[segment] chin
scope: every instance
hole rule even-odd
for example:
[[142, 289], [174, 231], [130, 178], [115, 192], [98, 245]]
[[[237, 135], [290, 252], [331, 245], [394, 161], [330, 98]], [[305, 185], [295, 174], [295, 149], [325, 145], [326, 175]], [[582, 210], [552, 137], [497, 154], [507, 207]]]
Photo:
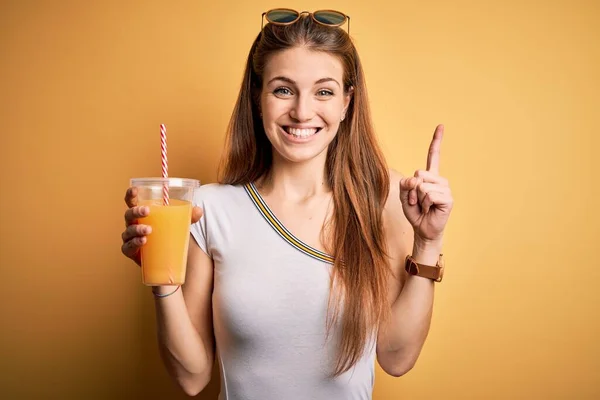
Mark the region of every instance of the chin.
[[287, 148], [281, 149], [274, 147], [273, 151], [277, 153], [278, 156], [288, 162], [295, 163], [303, 163], [308, 162], [317, 158], [322, 157], [326, 154], [327, 148], [322, 149], [318, 148], [312, 149], [291, 149]]

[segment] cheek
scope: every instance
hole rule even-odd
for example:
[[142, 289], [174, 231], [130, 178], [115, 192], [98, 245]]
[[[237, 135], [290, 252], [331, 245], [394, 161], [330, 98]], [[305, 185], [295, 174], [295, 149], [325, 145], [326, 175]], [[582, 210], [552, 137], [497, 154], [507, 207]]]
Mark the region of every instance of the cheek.
[[269, 116], [273, 118], [277, 118], [282, 114], [289, 111], [288, 109], [290, 102], [279, 99], [272, 96], [266, 96], [262, 98], [261, 105], [261, 109], [264, 116]]
[[326, 109], [324, 109], [322, 114], [325, 121], [328, 125], [335, 125], [339, 124], [343, 109], [341, 102], [332, 102], [327, 105]]

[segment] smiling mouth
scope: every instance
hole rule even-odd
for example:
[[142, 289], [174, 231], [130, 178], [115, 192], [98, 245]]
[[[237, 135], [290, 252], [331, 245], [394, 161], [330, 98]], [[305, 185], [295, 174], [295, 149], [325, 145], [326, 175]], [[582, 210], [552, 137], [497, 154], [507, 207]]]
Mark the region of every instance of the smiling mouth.
[[282, 126], [282, 129], [288, 134], [294, 137], [299, 138], [307, 138], [314, 135], [319, 132], [323, 128], [302, 128], [302, 129], [290, 127], [291, 126]]

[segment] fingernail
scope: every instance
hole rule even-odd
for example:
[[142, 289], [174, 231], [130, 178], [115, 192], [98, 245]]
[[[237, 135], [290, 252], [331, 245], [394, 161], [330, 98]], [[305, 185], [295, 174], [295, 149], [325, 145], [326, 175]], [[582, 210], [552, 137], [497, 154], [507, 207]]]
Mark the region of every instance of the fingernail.
[[149, 226], [144, 229], [144, 234], [150, 234], [152, 232], [152, 228]]

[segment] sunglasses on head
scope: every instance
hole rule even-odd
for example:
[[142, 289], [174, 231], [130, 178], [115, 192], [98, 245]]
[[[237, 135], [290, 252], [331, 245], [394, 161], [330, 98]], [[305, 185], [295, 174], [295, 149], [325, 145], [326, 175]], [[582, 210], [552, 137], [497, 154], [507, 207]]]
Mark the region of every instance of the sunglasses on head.
[[283, 8], [276, 8], [263, 13], [261, 20], [261, 31], [264, 25], [264, 19], [275, 25], [289, 25], [298, 21], [302, 14], [309, 14], [315, 22], [325, 26], [338, 27], [344, 24], [347, 19], [348, 21], [348, 33], [349, 35], [350, 23], [350, 17], [341, 12], [333, 10], [320, 10], [310, 13], [312, 12], [305, 11], [299, 12], [295, 10]]

